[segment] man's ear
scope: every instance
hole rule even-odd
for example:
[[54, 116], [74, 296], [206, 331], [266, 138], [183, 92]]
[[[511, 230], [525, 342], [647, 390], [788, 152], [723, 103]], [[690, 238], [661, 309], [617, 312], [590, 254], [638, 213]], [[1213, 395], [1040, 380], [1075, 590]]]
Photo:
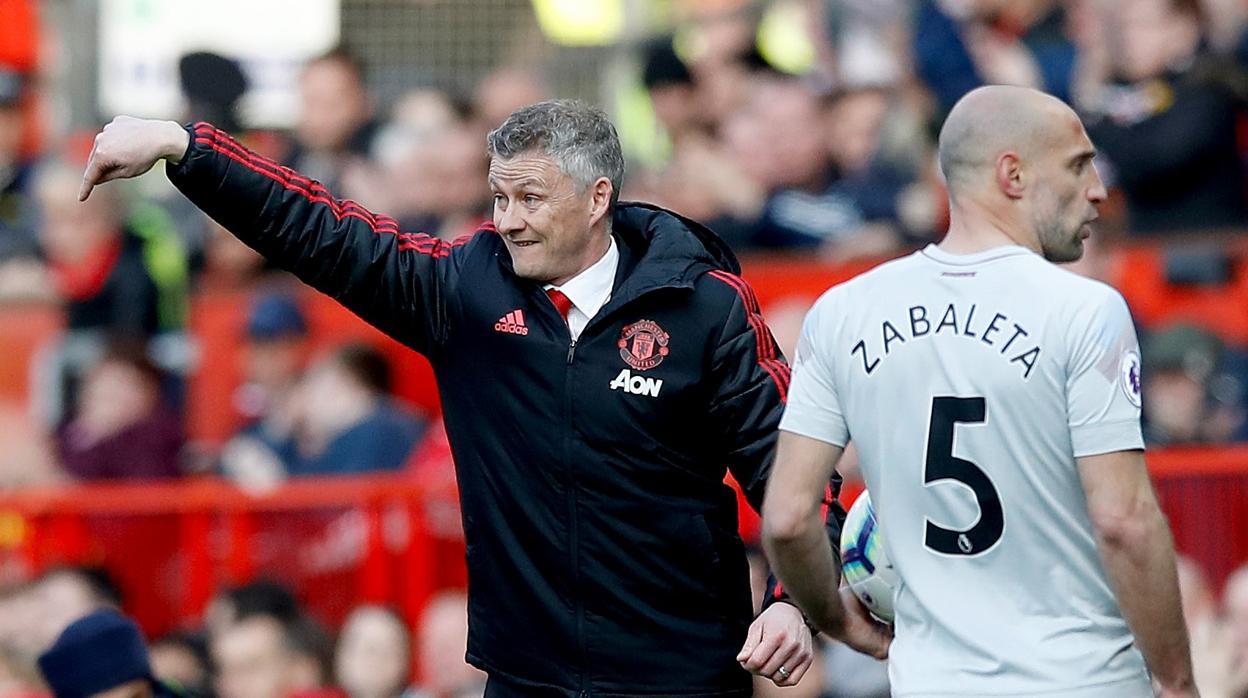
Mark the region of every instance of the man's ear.
[[999, 156], [996, 162], [994, 173], [995, 181], [1000, 189], [1008, 198], [1015, 199], [1021, 198], [1026, 187], [1026, 183], [1021, 160], [1017, 153], [1008, 151]]
[[614, 192], [614, 187], [611, 181], [605, 177], [599, 177], [591, 186], [590, 191], [589, 204], [590, 226], [595, 225], [607, 215]]

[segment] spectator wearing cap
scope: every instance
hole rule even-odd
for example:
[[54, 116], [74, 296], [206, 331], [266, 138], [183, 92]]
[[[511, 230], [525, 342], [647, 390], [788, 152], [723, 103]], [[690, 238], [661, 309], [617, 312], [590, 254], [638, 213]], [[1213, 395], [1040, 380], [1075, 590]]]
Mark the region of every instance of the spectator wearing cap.
[[291, 446], [296, 425], [296, 389], [304, 370], [309, 350], [308, 323], [297, 301], [291, 296], [279, 293], [270, 293], [255, 299], [245, 324], [245, 344], [241, 357], [244, 382], [235, 393], [234, 406], [247, 424], [225, 445], [221, 455], [221, 468], [226, 475], [245, 487], [261, 489], [274, 485], [285, 477], [284, 462], [293, 456], [287, 451]]
[[1242, 388], [1237, 379], [1225, 373], [1222, 364], [1225, 353], [1224, 343], [1210, 331], [1189, 324], [1177, 324], [1158, 331], [1146, 338], [1143, 348], [1143, 411], [1146, 442], [1157, 445], [1225, 442], [1244, 437], [1244, 414], [1238, 403]]
[[135, 623], [114, 610], [107, 609], [94, 612], [72, 623], [38, 659], [39, 666], [55, 698], [171, 698], [177, 694], [153, 677], [143, 636]]
[[212, 52], [201, 51], [185, 54], [179, 60], [179, 75], [181, 89], [187, 100], [186, 113], [207, 121], [230, 124], [233, 131], [242, 128], [237, 113], [237, 104], [248, 89], [248, 81], [238, 61]]
[[671, 141], [676, 143], [689, 133], [695, 133], [706, 128], [705, 114], [699, 106], [693, 77], [685, 63], [676, 52], [671, 36], [664, 36], [647, 44], [643, 58], [642, 82], [648, 93], [656, 116]]

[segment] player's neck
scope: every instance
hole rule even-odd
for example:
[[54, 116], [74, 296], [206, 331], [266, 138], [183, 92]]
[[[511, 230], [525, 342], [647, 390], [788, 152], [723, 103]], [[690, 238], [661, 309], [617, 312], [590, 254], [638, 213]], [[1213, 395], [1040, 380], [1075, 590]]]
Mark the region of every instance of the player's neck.
[[1039, 252], [1039, 245], [1035, 238], [1015, 221], [987, 208], [973, 204], [953, 203], [951, 207], [949, 229], [938, 245], [943, 252], [958, 255], [969, 255], [1004, 246], [1017, 245]]

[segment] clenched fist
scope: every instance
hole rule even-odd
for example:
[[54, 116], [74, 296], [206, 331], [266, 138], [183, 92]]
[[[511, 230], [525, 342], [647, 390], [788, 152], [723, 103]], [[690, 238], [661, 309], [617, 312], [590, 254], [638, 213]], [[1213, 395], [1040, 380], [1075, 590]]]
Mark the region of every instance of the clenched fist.
[[189, 144], [189, 133], [176, 122], [117, 116], [95, 137], [94, 146], [85, 169], [79, 196], [79, 201], [86, 201], [95, 185], [116, 179], [135, 177], [146, 172], [161, 158], [176, 164], [184, 154]]

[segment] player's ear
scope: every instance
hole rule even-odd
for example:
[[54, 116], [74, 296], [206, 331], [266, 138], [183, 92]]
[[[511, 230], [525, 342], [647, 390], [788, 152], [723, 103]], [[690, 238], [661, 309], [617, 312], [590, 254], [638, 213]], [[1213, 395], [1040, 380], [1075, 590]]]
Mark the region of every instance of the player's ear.
[[1007, 151], [999, 156], [995, 164], [994, 175], [998, 187], [1008, 198], [1017, 199], [1022, 197], [1025, 186], [1021, 159], [1018, 154], [1012, 151]]

